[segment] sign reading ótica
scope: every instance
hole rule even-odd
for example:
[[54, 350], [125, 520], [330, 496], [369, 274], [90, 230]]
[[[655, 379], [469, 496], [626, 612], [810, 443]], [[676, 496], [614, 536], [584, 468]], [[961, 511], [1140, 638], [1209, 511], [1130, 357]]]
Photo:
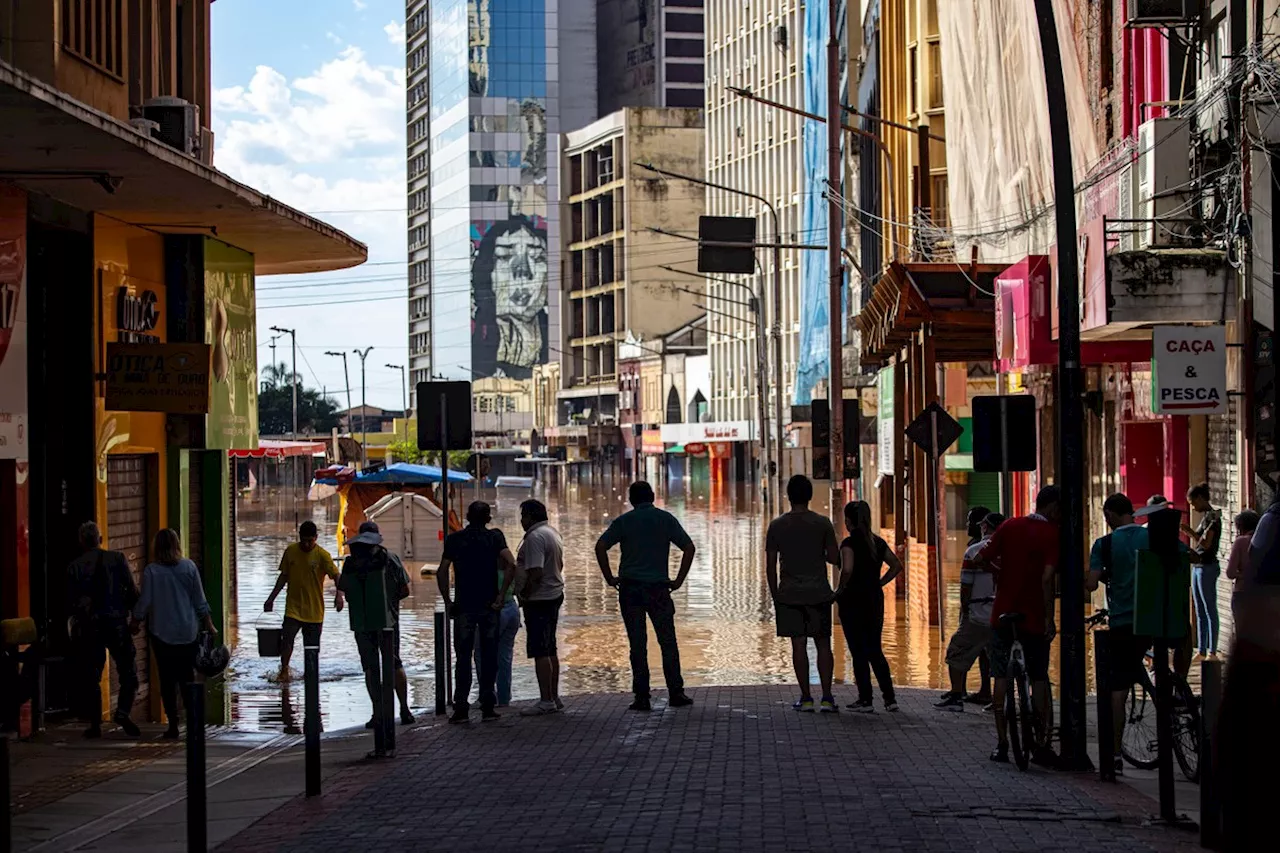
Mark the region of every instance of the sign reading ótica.
[[167, 344], [142, 344], [108, 343], [107, 348], [106, 409], [110, 411], [148, 411], [175, 414], [204, 414], [209, 412], [211, 345], [199, 343]]
[[1226, 348], [1225, 326], [1156, 326], [1153, 331], [1152, 409], [1154, 413], [1166, 415], [1204, 415], [1224, 413], [1227, 409]]

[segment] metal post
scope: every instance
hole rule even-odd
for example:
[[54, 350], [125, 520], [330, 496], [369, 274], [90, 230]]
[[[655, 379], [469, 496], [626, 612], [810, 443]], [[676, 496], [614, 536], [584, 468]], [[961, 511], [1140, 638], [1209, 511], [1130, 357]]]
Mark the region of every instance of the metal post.
[[[449, 471], [448, 446], [448, 402], [446, 394], [441, 393], [439, 398], [440, 408], [441, 499], [442, 513], [442, 543], [450, 534], [449, 519], [449, 484], [448, 479]], [[451, 631], [452, 619], [447, 613], [444, 620], [444, 647], [443, 651], [444, 667], [444, 681], [446, 701], [451, 697], [452, 689], [451, 656]]]
[[433, 614], [434, 630], [435, 688], [435, 715], [446, 715], [448, 702], [445, 678], [447, 667], [445, 648], [445, 627], [447, 616], [443, 611], [438, 611]]
[[776, 509], [781, 510], [782, 504], [784, 470], [783, 461], [783, 449], [785, 445], [785, 423], [783, 387], [782, 320], [782, 255], [780, 246], [781, 234], [779, 218], [775, 207], [764, 201], [771, 215], [774, 231], [773, 266], [773, 305], [772, 328], [774, 356], [774, 391], [776, 411], [775, 415], [774, 470], [773, 498]]
[[366, 360], [373, 347], [371, 346], [361, 350], [357, 349], [353, 352], [361, 357], [362, 402], [361, 423], [362, 430], [361, 451], [361, 468], [368, 468], [367, 453], [367, 407]]
[[931, 480], [929, 493], [932, 499], [931, 503], [930, 522], [935, 558], [935, 571], [937, 587], [937, 612], [939, 632], [944, 632], [945, 608], [945, 600], [942, 530], [940, 521], [942, 510], [939, 484], [940, 472], [940, 459], [937, 418], [937, 410], [933, 408], [930, 412], [931, 445], [930, 460], [930, 476]]
[[1000, 397], [1001, 462], [1000, 480], [1001, 484], [1001, 502], [1000, 511], [1007, 517], [1012, 517], [1012, 504], [1013, 498], [1012, 477], [1009, 462], [1008, 405], [1006, 397], [1006, 386], [1005, 373], [997, 373], [997, 392]]
[[1095, 675], [1097, 695], [1097, 717], [1099, 768], [1102, 781], [1116, 782], [1114, 763], [1115, 758], [1114, 735], [1114, 718], [1111, 691], [1112, 686], [1108, 681], [1110, 654], [1110, 635], [1108, 630], [1098, 630], [1094, 632], [1095, 666]]
[[843, 296], [844, 268], [841, 253], [843, 242], [843, 207], [836, 198], [843, 184], [842, 135], [839, 46], [837, 27], [839, 0], [828, 0], [829, 34], [827, 45], [827, 78], [828, 206], [829, 325], [829, 377], [830, 427], [829, 448], [831, 475], [831, 499], [830, 514], [837, 531], [843, 527], [844, 481], [843, 400]]
[[311, 797], [321, 795], [321, 710], [319, 692], [319, 646], [304, 646], [305, 664], [305, 718], [304, 722], [305, 742], [305, 772], [306, 796]]
[[380, 633], [379, 642], [381, 657], [380, 708], [381, 712], [380, 719], [374, 724], [381, 727], [384, 733], [383, 738], [384, 747], [387, 755], [393, 755], [396, 747], [395, 680], [395, 652], [394, 637], [395, 633], [393, 628], [385, 628]]
[[1203, 848], [1218, 849], [1222, 843], [1222, 817], [1221, 784], [1216, 768], [1217, 758], [1216, 736], [1217, 722], [1222, 695], [1223, 667], [1220, 661], [1206, 660], [1201, 663], [1201, 706], [1198, 762], [1200, 794], [1200, 843]]
[[1084, 492], [1083, 388], [1080, 364], [1080, 301], [1074, 179], [1070, 143], [1071, 138], [1057, 25], [1052, 0], [1035, 0], [1044, 66], [1053, 163], [1058, 274], [1059, 357], [1058, 362], [1058, 445], [1056, 481], [1061, 490], [1060, 508], [1061, 668], [1062, 763], [1068, 768], [1090, 769], [1091, 762], [1087, 754], [1085, 713], [1083, 496]]
[[[1157, 727], [1158, 793], [1161, 820], [1172, 825], [1177, 822], [1175, 783], [1173, 769], [1173, 737], [1171, 705], [1172, 701], [1172, 679], [1168, 663], [1169, 649], [1168, 640], [1162, 637], [1156, 639], [1153, 648], [1155, 663], [1155, 698]], [[1167, 613], [1167, 581], [1163, 604]]]
[[193, 682], [184, 686], [184, 697], [187, 714], [187, 736], [186, 740], [187, 760], [187, 842], [189, 851], [203, 853], [207, 850], [207, 801], [204, 717], [204, 698], [205, 690], [203, 682]]
[[[296, 329], [289, 329], [276, 326], [272, 326], [270, 329], [281, 334], [289, 334], [291, 338], [292, 359], [290, 380], [292, 397], [292, 440], [298, 440], [298, 399], [297, 395], [298, 377], [296, 366]], [[272, 344], [274, 361], [274, 341]]]

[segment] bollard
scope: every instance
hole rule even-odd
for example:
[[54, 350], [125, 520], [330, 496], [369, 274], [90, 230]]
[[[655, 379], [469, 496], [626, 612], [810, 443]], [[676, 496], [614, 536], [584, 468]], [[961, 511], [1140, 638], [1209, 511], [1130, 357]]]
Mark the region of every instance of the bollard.
[[384, 749], [388, 755], [394, 754], [396, 742], [395, 685], [395, 658], [394, 629], [388, 628], [382, 631], [379, 638], [381, 653], [381, 671], [380, 700], [381, 720], [375, 722], [375, 726], [380, 725], [384, 732]]
[[1216, 726], [1222, 695], [1223, 667], [1220, 661], [1206, 660], [1201, 663], [1201, 704], [1198, 763], [1200, 778], [1200, 846], [1210, 849], [1219, 849], [1222, 844], [1222, 816], [1221, 787], [1216, 768]]
[[0, 853], [11, 853], [13, 848], [12, 841], [12, 826], [10, 772], [9, 741], [7, 737], [0, 736], [0, 801], [3, 805], [3, 810], [0, 816]]
[[1110, 686], [1108, 682], [1110, 650], [1108, 630], [1098, 630], [1094, 632], [1095, 666], [1095, 674], [1097, 689], [1097, 721], [1099, 764], [1100, 777], [1103, 781], [1116, 782], [1114, 735], [1114, 718]]
[[305, 719], [304, 723], [305, 741], [305, 785], [307, 798], [321, 795], [321, 748], [320, 737], [322, 724], [319, 691], [319, 646], [305, 646]]
[[453, 647], [452, 633], [454, 628], [452, 615], [446, 613], [444, 634], [445, 638], [444, 649], [445, 694], [447, 703], [452, 707], [453, 701], [453, 665], [452, 661]]
[[438, 611], [433, 614], [434, 618], [435, 698], [435, 715], [444, 715], [447, 711], [447, 700], [445, 678], [446, 663], [445, 650], [445, 613]]
[[184, 686], [184, 698], [187, 714], [187, 841], [189, 851], [203, 853], [207, 850], [207, 806], [204, 716], [204, 683], [194, 682]]

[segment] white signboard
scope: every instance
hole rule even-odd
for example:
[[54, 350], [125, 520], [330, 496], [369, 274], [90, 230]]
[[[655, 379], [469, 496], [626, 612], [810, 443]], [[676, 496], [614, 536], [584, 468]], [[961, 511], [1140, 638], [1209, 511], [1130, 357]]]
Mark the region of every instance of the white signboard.
[[878, 403], [877, 429], [878, 447], [878, 472], [883, 475], [892, 475], [894, 463], [894, 401], [895, 397], [894, 378], [894, 366], [881, 369], [877, 379]]
[[1154, 413], [1172, 415], [1208, 415], [1225, 413], [1227, 409], [1225, 326], [1156, 326], [1153, 332], [1153, 364], [1152, 405]]

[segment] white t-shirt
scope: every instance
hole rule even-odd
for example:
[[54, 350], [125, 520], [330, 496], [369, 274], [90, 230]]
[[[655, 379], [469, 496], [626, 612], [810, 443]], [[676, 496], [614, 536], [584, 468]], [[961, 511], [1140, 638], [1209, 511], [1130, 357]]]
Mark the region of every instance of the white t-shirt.
[[974, 564], [977, 555], [987, 543], [988, 539], [984, 538], [968, 548], [964, 554], [961, 573], [961, 582], [972, 584], [969, 611], [969, 620], [985, 625], [990, 625], [995, 592], [994, 576], [984, 569], [980, 569]]
[[559, 599], [564, 593], [563, 558], [563, 544], [560, 534], [546, 522], [540, 522], [527, 530], [518, 550], [517, 559], [517, 571], [521, 578], [527, 577], [531, 569], [542, 569], [540, 584], [523, 597], [525, 601], [545, 601]]

